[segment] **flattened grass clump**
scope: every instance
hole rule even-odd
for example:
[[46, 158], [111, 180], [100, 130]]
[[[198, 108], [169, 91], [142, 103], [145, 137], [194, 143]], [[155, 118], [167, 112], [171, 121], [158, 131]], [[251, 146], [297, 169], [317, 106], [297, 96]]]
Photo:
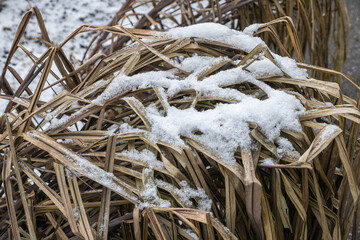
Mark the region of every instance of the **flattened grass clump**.
[[[231, 38], [218, 42], [210, 29], [209, 36], [200, 36], [190, 32], [187, 36], [148, 30], [130, 29], [119, 26], [105, 26], [83, 25], [59, 46], [49, 45], [49, 49], [35, 63], [27, 78], [20, 81], [20, 87], [14, 92], [7, 83], [6, 76], [10, 73], [16, 76], [16, 70], [7, 68], [12, 56], [17, 49], [29, 17], [34, 13], [41, 19], [39, 12], [35, 7], [24, 17], [2, 75], [4, 98], [9, 100], [6, 113], [1, 117], [2, 180], [0, 234], [2, 238], [52, 238], [67, 239], [75, 236], [86, 239], [140, 239], [144, 238], [159, 239], [322, 239], [338, 239], [347, 237], [351, 228], [358, 229], [359, 166], [359, 102], [343, 95], [338, 84], [317, 79], [309, 79], [301, 68], [343, 76], [358, 86], [355, 80], [335, 71], [295, 62], [272, 53], [260, 40], [244, 33], [232, 32], [236, 36], [252, 41], [231, 43]], [[75, 69], [61, 49], [67, 41], [82, 32], [96, 30], [130, 38], [135, 42], [108, 55], [98, 54]], [[61, 83], [65, 90], [48, 102], [39, 101], [46, 90]], [[283, 110], [292, 114], [289, 120], [282, 118], [274, 125], [266, 125], [281, 115]], [[271, 108], [272, 115], [260, 106], [279, 99], [283, 101]], [[296, 34], [290, 31], [298, 58], [302, 56]], [[39, 79], [34, 93], [28, 86], [38, 75]], [[253, 104], [246, 112], [242, 110], [246, 101]], [[46, 30], [40, 19], [43, 37], [46, 41]], [[263, 113], [265, 123], [258, 117]], [[230, 111], [219, 111], [230, 106]], [[236, 115], [238, 122], [231, 120]], [[221, 27], [221, 31], [231, 31]]]
[[[143, 0], [139, 1], [127, 0], [107, 26], [129, 24], [134, 28], [141, 29], [164, 30], [178, 26], [182, 27], [200, 23], [213, 22], [230, 25], [232, 29], [241, 30], [252, 24], [271, 22], [277, 22], [257, 32], [263, 39], [272, 51], [283, 56], [294, 56], [298, 46], [308, 58], [310, 64], [322, 67], [330, 67], [341, 72], [346, 56], [346, 45], [349, 32], [349, 24], [346, 5], [345, 1], [339, 0], [289, 1], [248, 0], [244, 1], [227, 1], [215, 0], [200, 2], [196, 0], [177, 1], [173, 0], [156, 1], [152, 0]], [[107, 54], [120, 49], [131, 39], [127, 36], [112, 35], [108, 32], [98, 33], [91, 43], [92, 48], [89, 53], [91, 57], [100, 51]], [[300, 36], [296, 47], [292, 42], [293, 38], [286, 30], [291, 26], [283, 24], [289, 16], [295, 24], [296, 32]], [[309, 73], [311, 77], [340, 82], [341, 78], [333, 75], [311, 70]], [[152, 6], [152, 10], [144, 11], [144, 6]], [[303, 59], [298, 59], [301, 63]]]

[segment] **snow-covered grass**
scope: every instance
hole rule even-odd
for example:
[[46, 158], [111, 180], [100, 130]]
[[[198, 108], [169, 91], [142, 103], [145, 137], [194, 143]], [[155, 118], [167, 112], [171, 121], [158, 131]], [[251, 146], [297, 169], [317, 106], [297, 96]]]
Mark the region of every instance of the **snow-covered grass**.
[[[151, 125], [151, 129], [146, 136], [154, 142], [161, 141], [177, 146], [184, 146], [181, 136], [186, 136], [195, 139], [206, 146], [228, 163], [235, 163], [234, 154], [238, 147], [251, 148], [252, 143], [248, 122], [255, 122], [271, 142], [280, 137], [280, 131], [284, 129], [297, 132], [301, 127], [298, 118], [304, 111], [303, 107], [295, 97], [284, 92], [273, 89], [268, 85], [255, 79], [266, 75], [282, 74], [280, 68], [263, 56], [253, 63], [255, 67], [244, 70], [241, 66], [214, 74], [199, 82], [198, 77], [211, 66], [215, 65], [223, 60], [230, 60], [222, 57], [203, 57], [196, 55], [184, 59], [180, 63], [182, 70], [191, 73], [187, 78], [179, 79], [176, 71], [151, 71], [131, 76], [121, 74], [115, 77], [108, 85], [105, 90], [91, 101], [95, 104], [103, 104], [125, 91], [153, 87], [162, 88], [163, 96], [163, 104], [167, 105], [166, 116], [153, 105], [143, 109], [147, 118]], [[207, 41], [215, 41], [224, 43], [234, 48], [249, 52], [259, 44], [266, 45], [261, 39], [242, 32], [231, 30], [227, 27], [211, 23], [207, 23], [184, 28], [176, 28], [167, 32], [166, 37], [173, 38], [197, 37]], [[205, 111], [199, 111], [195, 108], [179, 109], [170, 105], [167, 99], [187, 89], [194, 89], [202, 97], [226, 99], [233, 104], [217, 104], [215, 109], [209, 109]], [[307, 78], [306, 70], [298, 68], [294, 60], [273, 54], [282, 67], [295, 78]], [[245, 94], [234, 89], [223, 87], [243, 83], [251, 83], [264, 91], [268, 98], [264, 100], [260, 100], [254, 96]], [[50, 123], [48, 130], [60, 127], [88, 110], [90, 106], [88, 105], [71, 115], [60, 118], [47, 119]], [[142, 105], [135, 97], [128, 98], [140, 105]]]
[[[343, 194], [352, 197], [343, 205], [345, 209], [358, 201], [359, 192], [351, 165], [358, 152], [357, 127], [360, 114], [355, 101], [341, 95], [337, 84], [309, 78], [306, 66], [299, 67], [296, 60], [273, 53], [261, 38], [252, 35], [262, 24], [253, 25], [242, 31], [235, 31], [221, 24], [205, 23], [182, 28], [174, 28], [166, 32], [113, 28], [89, 25], [89, 29], [112, 30], [132, 38], [125, 47], [87, 66], [77, 76], [80, 80], [62, 75], [53, 63], [53, 70], [67, 81], [55, 85], [55, 93], [49, 95], [41, 89], [30, 96], [24, 92], [15, 97], [9, 115], [11, 129], [7, 128], [6, 115], [2, 115], [2, 129], [6, 129], [0, 147], [8, 149], [3, 158], [13, 159], [14, 151], [20, 165], [7, 161], [4, 166], [5, 194], [9, 195], [10, 173], [19, 169], [27, 174], [25, 189], [33, 189], [37, 184], [45, 192], [33, 201], [35, 207], [59, 210], [68, 220], [60, 219], [80, 235], [93, 233], [92, 228], [97, 227], [103, 233], [118, 223], [133, 224], [131, 229], [140, 227], [135, 221], [148, 221], [155, 237], [164, 235], [176, 227], [182, 237], [207, 238], [193, 221], [206, 224], [219, 238], [233, 239], [245, 236], [262, 237], [269, 224], [274, 224], [272, 216], [287, 229], [296, 226], [298, 234], [307, 227], [297, 227], [298, 223], [304, 224], [316, 218], [331, 222], [336, 210], [327, 196], [334, 191], [334, 199]], [[331, 191], [320, 189], [317, 178], [335, 188]], [[319, 223], [325, 239], [330, 235], [329, 225]], [[37, 213], [38, 218], [59, 218], [56, 214]], [[10, 215], [11, 222], [28, 217]], [[353, 128], [346, 128], [345, 119], [353, 123]], [[349, 190], [338, 192], [339, 186], [348, 186]], [[339, 158], [331, 157], [334, 150], [339, 151]], [[31, 91], [40, 82], [35, 78]], [[24, 180], [16, 176], [18, 186]], [[100, 215], [98, 222], [92, 220], [95, 215]], [[326, 205], [327, 212], [334, 211], [326, 215], [323, 210]], [[64, 48], [66, 55], [73, 50]], [[293, 232], [288, 230], [288, 236], [293, 237]], [[72, 186], [78, 180], [79, 186]], [[38, 170], [33, 175], [31, 169]], [[16, 70], [22, 67], [13, 65]]]

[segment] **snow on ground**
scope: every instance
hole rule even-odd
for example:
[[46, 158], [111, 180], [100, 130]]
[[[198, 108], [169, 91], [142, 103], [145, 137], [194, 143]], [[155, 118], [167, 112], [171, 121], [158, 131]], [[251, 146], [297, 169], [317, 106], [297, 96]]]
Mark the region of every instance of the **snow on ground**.
[[[0, 15], [0, 26], [2, 33], [2, 37], [0, 40], [0, 54], [1, 58], [0, 62], [2, 66], [13, 41], [17, 28], [23, 16], [27, 10], [34, 6], [38, 7], [44, 19], [51, 41], [56, 44], [61, 42], [72, 32], [83, 23], [90, 23], [102, 25], [106, 25], [112, 18], [116, 12], [120, 9], [122, 4], [125, 0], [116, 1], [112, 0], [102, 1], [104, 0], [84, 0], [80, 1], [66, 0], [54, 0], [50, 1], [46, 0], [29, 1], [25, 0], [4, 0]], [[32, 17], [29, 23], [25, 37], [28, 40], [21, 42], [29, 47], [29, 50], [38, 52], [39, 45], [34, 41], [30, 41], [30, 38], [41, 36], [39, 26], [38, 28], [36, 18]], [[73, 41], [66, 45], [65, 49], [79, 56], [79, 50], [86, 46], [91, 38], [91, 34], [84, 34], [75, 41]], [[22, 60], [20, 57], [16, 60]]]

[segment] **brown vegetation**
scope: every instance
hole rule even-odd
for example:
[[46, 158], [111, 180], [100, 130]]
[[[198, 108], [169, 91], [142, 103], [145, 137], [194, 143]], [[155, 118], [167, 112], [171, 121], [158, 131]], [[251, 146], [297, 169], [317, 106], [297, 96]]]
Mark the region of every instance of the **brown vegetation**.
[[[23, 17], [2, 76], [4, 98], [11, 100], [1, 120], [0, 147], [2, 151], [0, 205], [0, 239], [39, 239], [69, 239], [75, 236], [86, 239], [193, 239], [183, 228], [190, 229], [202, 239], [346, 239], [352, 227], [357, 230], [359, 218], [359, 180], [360, 163], [359, 146], [360, 102], [343, 95], [337, 83], [326, 81], [329, 76], [343, 77], [359, 89], [359, 84], [353, 79], [337, 71], [326, 69], [329, 46], [323, 43], [334, 33], [338, 47], [334, 59], [340, 71], [344, 59], [345, 37], [341, 1], [310, 1], [314, 5], [308, 6], [297, 0], [297, 17], [292, 7], [281, 6], [277, 0], [274, 5], [261, 1], [259, 6], [253, 1], [236, 1], [220, 6], [218, 1], [211, 1], [211, 7], [196, 12], [172, 1], [163, 1], [154, 7], [153, 14], [141, 17], [135, 26], [141, 28], [158, 27], [157, 31], [113, 26], [82, 25], [59, 46], [52, 45], [48, 40], [46, 29], [38, 10], [34, 7]], [[318, 78], [312, 80], [291, 78], [284, 70], [281, 76], [263, 76], [259, 79], [277, 90], [293, 92], [307, 111], [300, 119], [302, 128], [299, 133], [283, 130], [281, 136], [289, 140], [301, 156], [297, 158], [285, 155], [276, 165], [263, 165], [258, 162], [269, 157], [277, 158], [277, 145], [267, 139], [255, 123], [249, 123], [252, 138], [257, 144], [257, 150], [239, 149], [235, 154], [236, 164], [230, 165], [194, 139], [184, 137], [187, 146], [181, 148], [168, 143], [150, 141], [143, 132], [112, 134], [106, 130], [111, 126], [126, 123], [135, 128], [147, 131], [152, 128], [142, 108], [153, 104], [166, 112], [164, 100], [156, 87], [128, 89], [98, 104], [90, 102], [104, 92], [119, 71], [128, 76], [155, 70], [166, 70], [178, 68], [168, 59], [186, 58], [195, 53], [201, 56], [226, 57], [232, 60], [210, 67], [201, 77], [205, 78], [220, 71], [238, 67], [246, 68], [262, 55], [276, 64], [268, 48], [256, 48], [250, 52], [245, 52], [222, 43], [192, 39], [167, 39], [160, 30], [164, 18], [171, 18], [164, 8], [182, 11], [182, 22], [178, 25], [187, 25], [213, 19], [222, 23], [231, 21], [234, 28], [239, 29], [260, 19], [268, 22], [254, 34], [262, 36], [272, 49], [283, 55], [297, 55], [298, 67], [307, 69]], [[171, 207], [137, 207], [136, 199], [142, 199], [141, 193], [149, 182], [155, 182], [157, 178], [177, 188], [183, 179], [193, 188], [201, 187], [212, 201], [211, 213], [196, 209], [199, 199], [193, 198], [189, 206], [171, 189], [158, 186], [157, 195], [171, 202]], [[42, 39], [50, 47], [40, 58], [34, 58], [34, 66], [25, 79], [21, 79], [9, 65], [14, 52], [21, 49], [31, 56], [19, 43], [32, 14], [36, 15], [43, 35]], [[99, 36], [90, 49], [90, 56], [76, 70], [61, 48], [69, 40], [85, 31], [99, 31]], [[192, 89], [187, 89], [166, 100], [170, 105], [180, 109], [194, 108], [200, 111], [215, 108], [217, 103], [230, 101], [213, 97], [202, 98]], [[149, 166], [141, 160], [122, 157], [116, 154], [131, 149], [152, 151], [165, 167], [146, 171]], [[38, 101], [42, 92], [60, 83], [65, 90], [49, 102]], [[116, 176], [107, 185], [93, 172], [85, 171], [79, 162], [86, 163], [96, 173], [110, 172]], [[43, 127], [51, 121], [45, 117], [52, 113], [57, 118], [69, 116], [68, 121], [44, 131]], [[256, 85], [238, 84], [225, 87], [251, 94], [261, 91]], [[5, 79], [7, 72], [12, 74], [20, 81], [20, 87], [13, 91]], [[134, 1], [128, 1], [114, 19], [122, 19], [131, 8], [136, 12]], [[310, 46], [309, 56], [311, 63], [324, 67], [303, 64], [305, 46]], [[28, 86], [39, 75], [36, 90], [32, 93]], [[189, 73], [177, 69], [178, 79], [184, 79]], [[329, 124], [337, 125], [339, 129], [327, 134]], [[333, 5], [338, 6], [335, 18], [330, 13]], [[337, 31], [332, 32], [329, 27], [335, 19]], [[56, 76], [50, 67], [56, 67], [62, 76]], [[46, 84], [52, 74], [58, 81]], [[107, 38], [112, 39], [108, 49], [104, 46]], [[123, 97], [135, 97], [138, 101], [128, 100], [124, 101]], [[140, 39], [153, 39], [152, 43], [145, 43]], [[296, 28], [291, 18], [297, 18]], [[185, 5], [193, 2], [181, 1]], [[132, 42], [138, 43], [126, 48]]]

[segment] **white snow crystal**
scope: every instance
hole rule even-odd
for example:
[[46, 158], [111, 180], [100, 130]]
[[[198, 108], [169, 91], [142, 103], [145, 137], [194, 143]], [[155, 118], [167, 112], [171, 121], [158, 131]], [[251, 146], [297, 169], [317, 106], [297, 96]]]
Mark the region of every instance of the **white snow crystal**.
[[268, 158], [261, 160], [261, 164], [264, 165], [275, 165], [276, 163], [274, 159], [272, 158]]
[[[157, 187], [153, 179], [152, 178], [148, 178], [146, 183], [144, 187], [145, 187], [144, 191], [141, 192], [141, 195], [144, 201], [139, 204], [138, 207], [141, 208], [157, 206], [158, 207], [162, 207], [167, 208], [165, 207], [170, 207], [171, 205], [170, 201], [160, 198], [158, 194]], [[145, 173], [148, 172], [153, 171], [150, 169], [146, 169], [147, 168], [144, 169]]]
[[126, 150], [119, 153], [116, 153], [116, 155], [132, 159], [135, 159], [139, 161], [143, 162], [147, 164], [149, 168], [153, 168], [164, 169], [164, 166], [162, 162], [158, 160], [157, 159], [153, 152], [152, 152], [149, 150], [145, 149], [141, 151], [135, 150], [137, 149], [133, 149], [129, 151]]
[[323, 141], [324, 140], [333, 133], [338, 130], [340, 130], [340, 129], [337, 125], [329, 124], [326, 127], [325, 125], [325, 129], [324, 131], [320, 137], [320, 141]]
[[73, 210], [75, 221], [78, 221], [79, 219], [79, 213], [77, 207], [74, 207]]
[[192, 240], [198, 240], [199, 238], [196, 234], [195, 232], [190, 229], [181, 229], [184, 231], [192, 238], [194, 239]]
[[212, 201], [206, 194], [204, 190], [205, 189], [200, 188], [196, 189], [191, 188], [186, 181], [180, 181], [181, 187], [180, 189], [176, 188], [172, 185], [165, 182], [161, 180], [157, 179], [156, 182], [157, 185], [165, 188], [168, 189], [174, 193], [180, 200], [180, 201], [186, 205], [186, 207], [191, 207], [192, 203], [190, 199], [198, 199], [198, 204], [197, 208], [201, 210], [209, 212], [211, 211]]
[[170, 29], [167, 33], [168, 38], [188, 38], [192, 37], [201, 38], [206, 40], [215, 41], [227, 44], [236, 47], [236, 48], [244, 51], [249, 52], [259, 44], [267, 45], [258, 37], [253, 37], [249, 35], [240, 31], [233, 30], [224, 25], [213, 23], [202, 23], [194, 25], [185, 27], [181, 27]]
[[243, 32], [247, 34], [252, 36], [258, 29], [264, 25], [265, 24], [253, 24], [249, 26], [244, 29]]
[[282, 158], [284, 154], [292, 155], [298, 157], [300, 157], [300, 153], [296, 151], [292, 144], [288, 139], [281, 137], [280, 137], [276, 139], [276, 143], [278, 144], [277, 151], [278, 156], [280, 159]]

